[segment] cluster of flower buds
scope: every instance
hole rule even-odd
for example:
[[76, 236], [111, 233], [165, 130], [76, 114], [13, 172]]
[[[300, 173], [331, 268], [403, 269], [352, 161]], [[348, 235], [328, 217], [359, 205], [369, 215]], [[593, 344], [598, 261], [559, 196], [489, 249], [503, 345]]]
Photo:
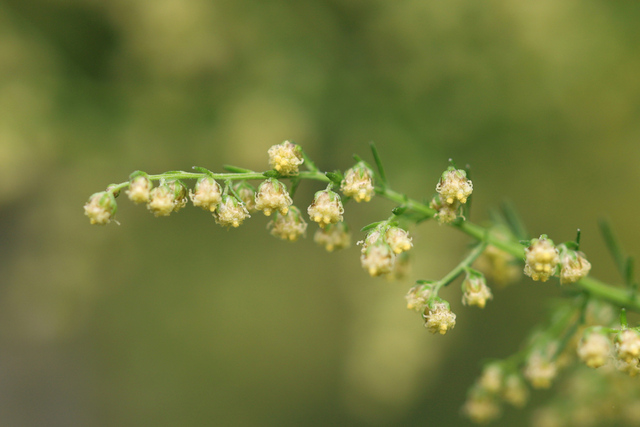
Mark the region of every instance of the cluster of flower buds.
[[499, 417], [502, 411], [500, 403], [504, 401], [509, 404], [519, 408], [523, 407], [529, 399], [529, 391], [522, 376], [517, 372], [512, 370], [508, 370], [504, 364], [500, 362], [491, 362], [484, 367], [480, 378], [470, 390], [463, 408], [464, 414], [476, 423], [485, 423], [494, 420]]
[[396, 226], [392, 226], [385, 222], [369, 231], [364, 241], [357, 242], [362, 245], [361, 252], [361, 263], [363, 268], [373, 277], [391, 273], [395, 265], [397, 255], [409, 250], [412, 248], [412, 238], [408, 235], [407, 231]]
[[361, 161], [345, 172], [344, 179], [342, 180], [340, 189], [345, 196], [352, 197], [357, 202], [369, 202], [375, 193], [373, 182], [373, 172], [365, 163]]
[[286, 140], [284, 143], [272, 146], [268, 151], [269, 161], [270, 166], [283, 176], [293, 176], [298, 174], [300, 165], [302, 165], [304, 161], [301, 147]]
[[484, 275], [478, 271], [471, 268], [466, 268], [466, 277], [462, 284], [462, 289], [463, 293], [462, 302], [464, 305], [477, 306], [484, 309], [487, 300], [491, 300], [493, 296], [490, 288], [486, 285], [486, 281]]
[[529, 246], [525, 249], [526, 255], [524, 273], [535, 281], [539, 281], [546, 282], [551, 276], [555, 274], [559, 261], [559, 251], [554, 245], [553, 241], [549, 239], [546, 235], [542, 235], [537, 239], [532, 239]]
[[332, 224], [326, 224], [323, 228], [319, 228], [314, 235], [314, 241], [325, 248], [328, 252], [332, 252], [336, 250], [345, 249], [351, 246], [351, 233], [347, 225], [343, 221]]
[[434, 217], [440, 224], [447, 224], [452, 222], [460, 216], [461, 208], [463, 204], [465, 204], [472, 193], [473, 189], [472, 181], [468, 179], [466, 171], [450, 166], [442, 175], [439, 182], [436, 187], [437, 195], [430, 201], [430, 207], [436, 211]]
[[305, 235], [307, 224], [302, 217], [300, 210], [295, 206], [291, 206], [285, 214], [276, 212], [272, 221], [268, 225], [271, 234], [284, 240], [295, 241], [301, 236]]
[[244, 203], [233, 196], [223, 194], [221, 201], [217, 208], [216, 212], [214, 213], [215, 221], [220, 225], [228, 227], [231, 226], [235, 228], [239, 227], [246, 218], [250, 218], [250, 215]]

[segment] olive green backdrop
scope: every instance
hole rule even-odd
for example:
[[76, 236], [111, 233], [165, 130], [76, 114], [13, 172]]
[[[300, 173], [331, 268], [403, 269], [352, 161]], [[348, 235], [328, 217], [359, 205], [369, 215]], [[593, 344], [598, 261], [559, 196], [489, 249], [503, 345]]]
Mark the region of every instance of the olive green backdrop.
[[[544, 313], [547, 298], [561, 294], [556, 284], [524, 282], [496, 294], [485, 310], [461, 306], [457, 283], [445, 292], [459, 318], [456, 328], [445, 336], [430, 336], [416, 314], [406, 310], [403, 295], [416, 279], [439, 279], [464, 255], [468, 238], [429, 221], [414, 230], [413, 271], [403, 284], [370, 278], [358, 265], [359, 227], [387, 217], [393, 205], [383, 199], [346, 207], [345, 219], [355, 231], [353, 247], [330, 255], [312, 243], [313, 224], [306, 239], [290, 245], [268, 235], [265, 216], [257, 214], [242, 227], [228, 231], [217, 226], [209, 214], [191, 207], [167, 218], [157, 218], [120, 197], [117, 226], [91, 227], [81, 208], [88, 196], [140, 169], [153, 173], [199, 165], [218, 171], [227, 163], [259, 170], [267, 169], [267, 148], [288, 138], [302, 145], [321, 169], [348, 168], [354, 152], [369, 159], [368, 142], [376, 141], [393, 187], [421, 200], [430, 198], [448, 158], [473, 167], [474, 194], [471, 220], [486, 221], [489, 209], [508, 198], [519, 208], [533, 235], [546, 233], [558, 241], [572, 240], [578, 227], [583, 230], [583, 248], [593, 263], [593, 276], [618, 281], [597, 232], [596, 219], [604, 214], [611, 218], [629, 252], [637, 254], [640, 141], [640, 3], [598, 1], [401, 1], [325, 0], [301, 1], [239, 0], [1, 0], [0, 17], [0, 424], [4, 426], [468, 426], [459, 409], [484, 359], [510, 355]], [[304, 181], [293, 202], [304, 209], [321, 184]], [[524, 426], [528, 412], [509, 409], [497, 426]], [[535, 392], [533, 406], [551, 394]]]

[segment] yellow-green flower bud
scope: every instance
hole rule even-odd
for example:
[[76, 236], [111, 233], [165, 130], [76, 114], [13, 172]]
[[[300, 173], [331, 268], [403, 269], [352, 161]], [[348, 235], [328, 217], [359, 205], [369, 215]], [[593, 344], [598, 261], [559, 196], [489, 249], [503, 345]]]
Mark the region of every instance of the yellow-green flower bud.
[[485, 366], [483, 370], [482, 374], [479, 380], [479, 384], [482, 388], [488, 392], [495, 394], [499, 393], [503, 387], [504, 374], [504, 370], [502, 366], [498, 363], [492, 363]]
[[421, 312], [424, 311], [426, 305], [431, 295], [431, 287], [428, 285], [420, 284], [411, 288], [406, 295], [405, 298], [407, 302], [407, 307], [409, 310], [413, 310]]
[[633, 360], [640, 358], [640, 334], [634, 330], [629, 329], [625, 329], [618, 334], [615, 339], [615, 344], [617, 356], [619, 359], [629, 363]]
[[347, 226], [344, 222], [339, 222], [335, 224], [328, 224], [323, 228], [319, 228], [314, 235], [314, 241], [325, 248], [329, 252], [350, 247], [351, 241], [351, 234]]
[[270, 178], [260, 184], [258, 191], [255, 197], [255, 206], [257, 210], [262, 210], [266, 216], [270, 216], [273, 211], [278, 211], [284, 216], [293, 202], [287, 191], [286, 186], [274, 178]]
[[486, 281], [483, 275], [479, 271], [468, 269], [466, 277], [462, 284], [463, 295], [462, 302], [464, 305], [477, 306], [484, 309], [487, 300], [491, 300], [493, 296], [490, 289], [486, 284]]
[[222, 190], [220, 185], [211, 177], [203, 177], [198, 179], [193, 192], [190, 191], [190, 197], [194, 205], [195, 206], [200, 207], [211, 212], [215, 211], [222, 198]]
[[541, 235], [539, 239], [532, 239], [530, 246], [526, 248], [526, 264], [524, 269], [524, 273], [535, 281], [540, 281], [545, 282], [555, 273], [559, 260], [559, 254], [558, 250], [554, 245], [552, 240], [548, 239], [546, 235]]
[[312, 221], [317, 222], [321, 228], [329, 224], [341, 222], [343, 218], [344, 209], [339, 195], [329, 189], [316, 192], [312, 203], [308, 208], [308, 213]]
[[175, 193], [165, 184], [163, 184], [158, 187], [153, 188], [150, 193], [150, 198], [147, 207], [156, 217], [163, 216], [167, 216], [174, 211], [175, 205]]
[[140, 174], [131, 178], [129, 188], [126, 192], [127, 195], [130, 200], [137, 204], [149, 202], [150, 196], [150, 191], [152, 187], [152, 184], [146, 174]]
[[342, 180], [340, 189], [345, 196], [352, 197], [357, 202], [366, 201], [364, 202], [369, 202], [375, 193], [373, 183], [373, 172], [362, 162], [360, 162], [352, 168], [348, 169], [345, 173], [344, 179]]
[[255, 188], [252, 185], [245, 181], [240, 181], [234, 188], [236, 193], [247, 209], [251, 213], [257, 211], [255, 202], [256, 192]]
[[466, 171], [449, 167], [442, 175], [440, 181], [436, 186], [436, 190], [441, 196], [444, 201], [449, 205], [453, 204], [456, 200], [464, 204], [472, 193], [473, 187], [471, 180], [467, 179]]
[[398, 227], [390, 227], [385, 234], [385, 239], [395, 254], [399, 254], [403, 252], [411, 249], [413, 245], [411, 236], [409, 238], [408, 232]]
[[237, 227], [242, 224], [245, 219], [250, 217], [249, 213], [243, 203], [232, 196], [227, 195], [223, 195], [217, 210], [214, 215], [217, 224], [228, 227], [230, 226]]
[[575, 251], [568, 248], [563, 244], [558, 246], [560, 261], [560, 283], [562, 284], [573, 283], [587, 276], [591, 268], [591, 264], [587, 260], [584, 253]]
[[281, 144], [272, 146], [268, 151], [270, 166], [283, 176], [290, 176], [298, 174], [299, 167], [304, 161], [301, 147], [288, 141], [286, 141]]
[[507, 402], [516, 407], [521, 408], [525, 405], [529, 397], [529, 391], [524, 381], [519, 374], [514, 373], [507, 376], [504, 381], [504, 384], [501, 396]]
[[92, 225], [106, 225], [112, 220], [117, 210], [117, 205], [113, 193], [109, 191], [100, 192], [92, 194], [88, 201], [84, 206], [85, 215], [88, 216]]
[[524, 370], [524, 375], [530, 382], [533, 388], [540, 389], [545, 389], [550, 387], [553, 380], [557, 374], [557, 367], [555, 363], [541, 351], [533, 351], [528, 358]]
[[611, 342], [608, 336], [604, 334], [596, 332], [591, 332], [593, 333], [585, 334], [578, 345], [577, 352], [580, 359], [588, 366], [592, 368], [597, 368], [605, 365], [609, 358], [611, 353]]
[[461, 204], [456, 200], [451, 204], [444, 203], [443, 199], [440, 195], [436, 195], [430, 202], [430, 208], [436, 210], [434, 217], [438, 222], [440, 224], [449, 224], [458, 218]]
[[306, 232], [307, 224], [302, 217], [299, 209], [295, 206], [291, 206], [286, 214], [284, 215], [277, 212], [274, 214], [274, 218], [268, 225], [271, 234], [284, 240], [295, 241]]
[[380, 239], [374, 243], [363, 248], [363, 252], [361, 255], [361, 266], [373, 277], [390, 273], [394, 267], [395, 259], [395, 255], [390, 246]]
[[427, 308], [424, 315], [425, 321], [425, 327], [433, 334], [439, 333], [443, 335], [451, 329], [455, 327], [456, 321], [456, 315], [451, 311], [448, 303], [444, 302], [434, 302], [431, 306]]

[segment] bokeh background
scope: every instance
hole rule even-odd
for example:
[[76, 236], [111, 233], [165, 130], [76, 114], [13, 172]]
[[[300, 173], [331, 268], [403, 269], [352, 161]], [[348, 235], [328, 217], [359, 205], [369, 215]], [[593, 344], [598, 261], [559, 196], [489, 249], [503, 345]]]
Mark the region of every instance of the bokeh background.
[[[547, 300], [560, 294], [556, 285], [528, 281], [497, 292], [485, 311], [461, 306], [457, 283], [445, 292], [459, 318], [456, 328], [445, 336], [430, 336], [415, 313], [406, 310], [403, 295], [416, 279], [439, 279], [463, 257], [469, 239], [454, 230], [427, 222], [414, 230], [413, 271], [402, 284], [371, 278], [359, 267], [357, 246], [331, 255], [312, 243], [313, 224], [307, 239], [291, 245], [267, 235], [265, 217], [257, 214], [238, 229], [223, 230], [204, 212], [193, 207], [161, 219], [121, 197], [118, 215], [121, 226], [91, 227], [81, 208], [88, 196], [140, 169], [153, 173], [199, 165], [218, 171], [228, 163], [258, 170], [267, 169], [267, 148], [288, 138], [301, 144], [322, 170], [350, 167], [353, 152], [369, 159], [368, 142], [376, 141], [394, 187], [422, 200], [430, 197], [448, 158], [472, 166], [475, 191], [471, 220], [487, 221], [489, 209], [508, 199], [519, 209], [532, 234], [547, 233], [559, 242], [572, 239], [578, 226], [583, 230], [583, 249], [592, 260], [594, 277], [619, 281], [597, 231], [596, 219], [605, 214], [613, 221], [624, 246], [637, 255], [640, 140], [640, 3], [630, 2], [540, 0], [533, 2], [326, 0], [292, 1], [220, 0], [0, 0], [0, 426], [304, 426], [469, 425], [459, 411], [484, 359], [509, 356], [543, 316]], [[348, 204], [345, 218], [361, 240], [360, 226], [387, 217], [393, 205], [383, 199], [366, 204]], [[303, 209], [322, 185], [305, 181], [294, 202]], [[498, 425], [526, 425], [527, 411], [508, 410]], [[531, 408], [551, 395], [535, 392]]]

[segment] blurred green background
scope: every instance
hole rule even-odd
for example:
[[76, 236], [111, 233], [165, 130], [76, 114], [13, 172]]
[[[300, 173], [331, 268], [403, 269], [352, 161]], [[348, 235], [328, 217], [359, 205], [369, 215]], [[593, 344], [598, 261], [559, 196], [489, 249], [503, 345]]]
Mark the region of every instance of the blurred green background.
[[[430, 197], [448, 158], [472, 165], [475, 191], [471, 220], [486, 221], [489, 209], [509, 198], [520, 210], [533, 235], [547, 233], [559, 242], [572, 239], [578, 226], [583, 230], [583, 248], [593, 263], [593, 276], [618, 281], [597, 233], [596, 219], [606, 213], [631, 253], [637, 253], [640, 140], [640, 3], [628, 2], [539, 0], [532, 2], [310, 0], [298, 2], [261, 0], [0, 0], [0, 426], [304, 426], [469, 425], [458, 410], [484, 359], [510, 355], [544, 314], [545, 300], [560, 293], [555, 284], [524, 283], [499, 291], [484, 311], [461, 306], [457, 283], [445, 292], [459, 318], [456, 328], [445, 336], [430, 336], [415, 313], [406, 310], [403, 295], [416, 279], [440, 279], [463, 255], [469, 239], [453, 230], [428, 222], [414, 230], [413, 272], [403, 284], [370, 278], [359, 266], [357, 246], [333, 255], [312, 244], [313, 224], [307, 239], [291, 245], [267, 235], [265, 217], [257, 214], [238, 229], [223, 230], [206, 212], [190, 207], [168, 218], [157, 218], [120, 197], [117, 226], [91, 227], [81, 208], [90, 195], [140, 169], [153, 173], [199, 165], [219, 171], [226, 162], [258, 170], [267, 169], [267, 148], [288, 138], [300, 143], [322, 170], [351, 167], [353, 152], [369, 159], [368, 142], [376, 141], [394, 188], [422, 200]], [[371, 204], [347, 205], [345, 219], [354, 230], [388, 216], [392, 203], [375, 199]], [[293, 201], [303, 209], [321, 184], [305, 181]], [[509, 410], [497, 425], [524, 425], [528, 411]], [[532, 407], [550, 394], [535, 392]]]

